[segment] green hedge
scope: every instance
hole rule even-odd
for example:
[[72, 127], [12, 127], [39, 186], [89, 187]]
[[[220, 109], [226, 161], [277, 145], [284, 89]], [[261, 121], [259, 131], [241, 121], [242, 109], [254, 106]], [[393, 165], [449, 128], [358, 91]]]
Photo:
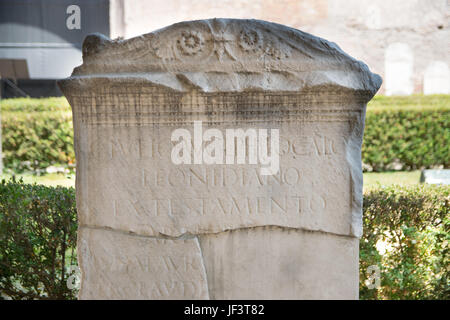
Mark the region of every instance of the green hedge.
[[[450, 200], [450, 186], [417, 185], [412, 187], [404, 187], [394, 186], [372, 190], [364, 195], [363, 236], [360, 242], [360, 299], [450, 299], [450, 218], [449, 214]], [[369, 266], [377, 266], [380, 271], [381, 287], [377, 290], [368, 288], [366, 282], [371, 272], [367, 273]]]
[[73, 131], [70, 107], [64, 98], [33, 99], [27, 98], [19, 98], [5, 100], [1, 102], [3, 159], [5, 167], [11, 169], [16, 172], [29, 171], [39, 171], [53, 165], [69, 167], [73, 167], [75, 160], [73, 145]]
[[430, 168], [442, 166], [446, 168], [450, 167], [450, 95], [435, 95], [429, 96], [416, 95], [405, 97], [390, 97], [376, 96], [368, 105], [362, 152], [362, 160], [366, 167], [374, 171], [405, 170], [413, 170], [423, 168]]
[[[366, 194], [364, 200], [364, 232], [360, 244], [360, 299], [450, 299], [449, 257], [450, 227], [449, 215], [450, 187], [440, 186], [419, 185], [412, 187], [395, 187], [373, 190]], [[55, 188], [4, 181], [0, 184], [0, 299], [2, 294], [17, 299], [76, 299], [76, 291], [68, 290], [66, 284], [68, 266], [75, 264], [76, 228], [77, 228], [74, 189], [59, 187]], [[377, 290], [368, 288], [366, 284], [368, 267], [377, 265], [381, 272], [381, 287]], [[379, 246], [383, 241], [387, 251], [383, 253]]]
[[10, 297], [14, 299], [74, 299], [76, 292], [67, 288], [68, 268], [72, 265], [76, 265], [76, 237], [77, 223], [74, 188], [55, 187], [56, 188], [11, 181], [7, 182], [3, 180], [0, 184], [0, 297]]
[[[405, 97], [391, 97], [377, 96], [369, 103], [366, 118], [366, 126], [362, 151], [362, 159], [366, 171], [412, 170], [423, 168], [443, 167], [448, 168], [450, 163], [450, 95], [414, 95]], [[0, 101], [2, 116], [2, 136], [5, 167], [18, 171], [43, 169], [51, 165], [68, 166], [73, 165], [75, 159], [73, 147], [73, 135], [70, 108], [65, 98], [55, 98], [39, 99], [19, 98]]]

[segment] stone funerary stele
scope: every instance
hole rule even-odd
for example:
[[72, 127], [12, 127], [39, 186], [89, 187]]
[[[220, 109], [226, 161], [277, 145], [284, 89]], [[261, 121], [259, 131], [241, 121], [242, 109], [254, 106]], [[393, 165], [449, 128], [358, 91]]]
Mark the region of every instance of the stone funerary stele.
[[[362, 183], [361, 150], [366, 105], [380, 87], [382, 78], [370, 72], [365, 64], [347, 55], [334, 43], [282, 25], [256, 20], [213, 19], [178, 23], [151, 33], [127, 40], [111, 40], [101, 35], [89, 35], [83, 43], [83, 64], [74, 69], [72, 76], [58, 82], [72, 107], [77, 167], [76, 190], [79, 225], [78, 236], [78, 256], [82, 277], [79, 299], [358, 299], [358, 241], [362, 231]], [[194, 121], [201, 121], [204, 129], [279, 129], [279, 171], [272, 175], [262, 175], [258, 164], [174, 164], [171, 160], [171, 133], [179, 127], [191, 131]]]

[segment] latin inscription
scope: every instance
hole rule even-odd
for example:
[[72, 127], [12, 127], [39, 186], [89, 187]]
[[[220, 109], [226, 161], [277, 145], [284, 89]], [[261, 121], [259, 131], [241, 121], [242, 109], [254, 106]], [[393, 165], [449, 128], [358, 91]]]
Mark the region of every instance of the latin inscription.
[[[163, 126], [159, 128], [143, 127], [116, 128], [104, 127], [92, 131], [89, 143], [89, 164], [95, 175], [87, 177], [91, 191], [87, 196], [87, 211], [80, 213], [80, 221], [88, 225], [115, 227], [123, 226], [141, 234], [155, 235], [162, 234], [176, 236], [191, 232], [216, 232], [246, 226], [276, 225], [325, 231], [347, 234], [349, 228], [351, 200], [350, 176], [345, 151], [349, 138], [347, 125], [337, 124], [324, 126], [312, 124], [300, 124], [296, 126], [287, 126], [280, 131], [280, 167], [277, 173], [272, 175], [262, 175], [258, 165], [244, 164], [203, 165], [189, 164], [174, 165], [169, 157], [174, 143], [170, 140], [172, 128]], [[272, 125], [266, 124], [267, 129]]]
[[96, 278], [96, 282], [90, 281], [84, 284], [81, 293], [83, 299], [130, 299], [134, 298], [161, 299], [189, 297], [193, 299], [208, 298], [206, 276], [198, 243], [196, 239], [177, 240], [165, 239], [158, 239], [135, 236], [118, 232], [82, 227], [80, 232], [82, 241], [79, 249], [86, 274], [82, 275], [85, 279]]

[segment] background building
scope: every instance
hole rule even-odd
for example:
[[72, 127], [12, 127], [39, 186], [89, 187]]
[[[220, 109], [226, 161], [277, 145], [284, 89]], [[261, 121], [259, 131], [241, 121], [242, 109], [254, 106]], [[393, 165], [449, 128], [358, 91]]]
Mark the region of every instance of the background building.
[[42, 96], [61, 95], [55, 84], [55, 79], [63, 78], [70, 75], [74, 67], [82, 63], [81, 52], [81, 44], [86, 35], [93, 32], [99, 32], [109, 35], [110, 31], [109, 20], [109, 0], [0, 0], [0, 75], [3, 79], [2, 84], [2, 97], [19, 96], [26, 94], [32, 96]]
[[[81, 43], [86, 34], [100, 32], [114, 38], [120, 37], [129, 38], [181, 21], [218, 17], [262, 19], [287, 25], [313, 34], [337, 43], [344, 51], [368, 64], [371, 70], [381, 75], [384, 81], [380, 92], [389, 95], [419, 93], [449, 93], [450, 89], [450, 40], [450, 1], [446, 0], [225, 0], [218, 1], [204, 0], [47, 0], [0, 0], [0, 58], [26, 59], [30, 78], [53, 79], [69, 76], [73, 67], [81, 63]], [[68, 13], [67, 8], [74, 4], [80, 7], [81, 29], [69, 29], [66, 24], [72, 22], [73, 13]]]

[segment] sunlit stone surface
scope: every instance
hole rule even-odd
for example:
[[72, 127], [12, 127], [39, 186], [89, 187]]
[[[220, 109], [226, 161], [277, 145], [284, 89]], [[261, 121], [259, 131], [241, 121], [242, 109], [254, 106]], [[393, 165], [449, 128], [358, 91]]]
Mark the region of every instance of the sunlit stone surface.
[[[362, 232], [362, 184], [361, 149], [366, 104], [381, 86], [381, 78], [370, 72], [365, 64], [348, 56], [335, 44], [291, 28], [263, 21], [214, 19], [179, 23], [139, 37], [123, 41], [113, 41], [98, 35], [87, 37], [83, 46], [83, 65], [75, 69], [71, 77], [58, 82], [73, 108], [77, 167], [77, 204], [79, 220], [79, 259], [82, 275], [81, 299], [107, 298], [112, 299], [358, 299], [358, 239]], [[262, 164], [174, 164], [171, 157], [173, 131], [182, 128], [193, 134], [194, 121], [201, 121], [202, 130], [255, 129], [279, 130], [279, 168], [275, 175], [261, 174]]]

